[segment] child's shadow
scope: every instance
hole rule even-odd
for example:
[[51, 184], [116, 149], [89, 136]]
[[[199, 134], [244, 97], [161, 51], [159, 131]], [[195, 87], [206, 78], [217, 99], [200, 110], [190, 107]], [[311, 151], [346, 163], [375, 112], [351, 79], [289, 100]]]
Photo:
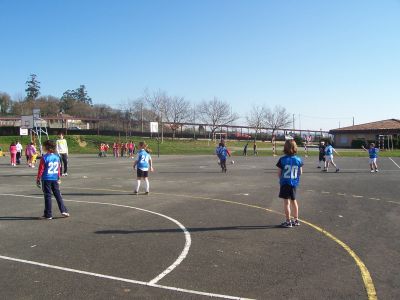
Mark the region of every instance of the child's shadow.
[[37, 220], [40, 218], [36, 217], [27, 217], [11, 216], [3, 216], [5, 217], [0, 217], [0, 221], [22, 221]]
[[[0, 217], [0, 221], [24, 221], [41, 220], [45, 220], [41, 217], [30, 217], [12, 216], [2, 216], [4, 217]], [[53, 219], [56, 219], [63, 218], [65, 217], [53, 217]]]

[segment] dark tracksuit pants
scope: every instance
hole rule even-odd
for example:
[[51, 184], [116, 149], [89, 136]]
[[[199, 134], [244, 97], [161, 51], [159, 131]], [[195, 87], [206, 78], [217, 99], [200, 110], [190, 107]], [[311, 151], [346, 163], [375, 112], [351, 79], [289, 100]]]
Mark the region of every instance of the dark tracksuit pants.
[[16, 164], [19, 165], [20, 165], [21, 161], [21, 152], [17, 152], [16, 157]]
[[44, 216], [47, 218], [52, 217], [52, 193], [56, 199], [59, 209], [61, 213], [65, 212], [69, 212], [65, 206], [59, 189], [59, 185], [57, 181], [55, 180], [42, 180], [42, 188], [44, 195], [45, 205]]
[[61, 162], [61, 167], [60, 171], [62, 175], [63, 174], [67, 173], [68, 167], [68, 155], [66, 154], [60, 154]]

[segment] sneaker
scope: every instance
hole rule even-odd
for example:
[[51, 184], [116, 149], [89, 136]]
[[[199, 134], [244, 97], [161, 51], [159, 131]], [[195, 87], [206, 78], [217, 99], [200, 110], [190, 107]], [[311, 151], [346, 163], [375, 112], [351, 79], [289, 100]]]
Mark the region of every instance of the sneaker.
[[138, 191], [135, 190], [133, 193], [134, 195], [138, 195]]
[[62, 215], [64, 217], [68, 217], [71, 215], [67, 212], [63, 212]]
[[291, 222], [292, 226], [300, 226], [300, 223], [298, 219], [294, 219], [296, 220], [292, 219]]
[[286, 228], [292, 228], [292, 224], [291, 221], [286, 221], [280, 224], [282, 225], [279, 226]]
[[321, 166], [317, 166], [318, 169], [321, 169]]
[[149, 191], [147, 191], [146, 190], [145, 195], [149, 195]]
[[338, 167], [335, 172], [338, 173], [340, 171]]
[[51, 217], [47, 217], [43, 215], [44, 216], [42, 216], [38, 219], [42, 219], [50, 220], [54, 219]]
[[372, 170], [369, 172], [373, 173], [376, 171]]
[[64, 173], [64, 176], [68, 176], [68, 173]]
[[377, 170], [376, 168], [375, 172], [379, 172], [378, 168]]
[[327, 169], [323, 169], [322, 172], [328, 172], [328, 170]]

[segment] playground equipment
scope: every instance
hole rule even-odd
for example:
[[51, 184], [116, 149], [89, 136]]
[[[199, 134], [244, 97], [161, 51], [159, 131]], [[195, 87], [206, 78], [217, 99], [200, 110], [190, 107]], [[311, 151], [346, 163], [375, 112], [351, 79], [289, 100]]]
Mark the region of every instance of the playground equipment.
[[393, 135], [378, 135], [378, 146], [380, 150], [389, 150], [393, 151], [394, 147], [394, 144]]

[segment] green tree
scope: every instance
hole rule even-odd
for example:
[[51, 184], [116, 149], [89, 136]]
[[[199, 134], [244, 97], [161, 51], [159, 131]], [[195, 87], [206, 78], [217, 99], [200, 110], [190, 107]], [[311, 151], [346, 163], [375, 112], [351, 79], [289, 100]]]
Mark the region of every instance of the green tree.
[[92, 100], [88, 95], [85, 85], [80, 85], [80, 87], [75, 90], [76, 100], [87, 104], [92, 105]]
[[86, 88], [84, 85], [80, 85], [80, 87], [75, 90], [68, 90], [64, 92], [60, 100], [62, 101], [61, 105], [64, 110], [65, 111], [72, 110], [72, 108], [76, 105], [81, 103], [86, 104], [90, 106], [92, 105], [92, 100], [88, 95]]
[[37, 79], [37, 75], [35, 74], [30, 74], [30, 79], [27, 81], [26, 82], [27, 87], [25, 90], [26, 94], [27, 92], [26, 100], [29, 101], [33, 101], [39, 96], [40, 92], [40, 83]]

